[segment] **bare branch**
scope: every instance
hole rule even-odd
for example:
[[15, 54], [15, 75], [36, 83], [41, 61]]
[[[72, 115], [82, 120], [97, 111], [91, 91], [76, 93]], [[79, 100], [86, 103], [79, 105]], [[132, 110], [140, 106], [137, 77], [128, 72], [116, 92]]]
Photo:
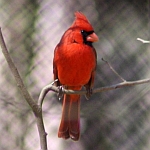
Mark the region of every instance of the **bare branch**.
[[47, 150], [47, 146], [46, 135], [47, 135], [45, 131], [43, 120], [42, 113], [42, 106], [37, 104], [33, 98], [31, 96], [27, 90], [24, 84], [22, 79], [21, 78], [19, 73], [10, 56], [5, 43], [1, 30], [1, 27], [0, 30], [0, 42], [1, 48], [6, 60], [11, 71], [16, 81], [16, 83], [23, 96], [27, 102], [30, 106], [35, 115], [38, 129], [40, 138], [41, 149], [43, 150]]
[[118, 89], [116, 88], [121, 88], [129, 86], [133, 86], [141, 84], [149, 83], [150, 82], [150, 78], [148, 78], [146, 79], [134, 81], [126, 81], [113, 85], [100, 88], [94, 90], [93, 93], [102, 92], [113, 90]]
[[140, 38], [137, 38], [138, 41], [140, 41], [145, 44], [148, 43], [150, 43], [150, 41], [144, 40]]
[[124, 82], [127, 81], [125, 79], [118, 74], [115, 70], [107, 61], [102, 58], [102, 61], [104, 61], [115, 74]]
[[[104, 92], [117, 89], [117, 88], [121, 88], [129, 86], [132, 86], [142, 84], [148, 83], [150, 82], [150, 78], [148, 78], [146, 79], [134, 81], [124, 81], [120, 83], [104, 87], [98, 88], [93, 90], [93, 93]], [[46, 95], [49, 91], [52, 91], [57, 93], [59, 92], [59, 88], [51, 84], [50, 84], [46, 86], [45, 86], [41, 92], [39, 99], [39, 102], [43, 101]], [[84, 95], [88, 92], [85, 90], [76, 91], [72, 90], [67, 90], [65, 89], [63, 90], [64, 94], [77, 94]]]
[[35, 109], [36, 104], [33, 99], [30, 95], [25, 86], [16, 67], [13, 62], [10, 56], [5, 43], [1, 30], [0, 28], [0, 43], [2, 50], [3, 53], [10, 69], [16, 81], [17, 85], [25, 99], [26, 99], [28, 103], [35, 112], [36, 107]]
[[51, 90], [58, 93], [58, 91], [59, 91], [57, 87], [55, 88], [56, 87], [52, 88], [52, 87], [54, 83], [58, 81], [58, 79], [56, 80], [50, 84], [44, 87], [41, 92], [38, 100], [38, 105], [41, 106], [42, 106], [43, 101], [47, 93]]

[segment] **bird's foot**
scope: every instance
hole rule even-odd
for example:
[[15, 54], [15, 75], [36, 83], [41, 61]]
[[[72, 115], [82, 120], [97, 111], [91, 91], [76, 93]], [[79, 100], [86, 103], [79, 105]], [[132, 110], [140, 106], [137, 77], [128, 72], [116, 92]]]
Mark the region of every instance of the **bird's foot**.
[[64, 95], [64, 90], [63, 86], [58, 86], [59, 91], [57, 97], [58, 95], [58, 99], [61, 100], [63, 99]]

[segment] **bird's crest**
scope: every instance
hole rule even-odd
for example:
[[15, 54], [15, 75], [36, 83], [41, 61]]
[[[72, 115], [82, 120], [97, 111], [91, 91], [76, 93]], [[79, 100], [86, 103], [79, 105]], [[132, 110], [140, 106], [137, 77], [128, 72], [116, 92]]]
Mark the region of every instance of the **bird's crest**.
[[83, 13], [77, 11], [76, 13], [75, 11], [75, 19], [71, 27], [79, 27], [83, 29], [84, 30], [88, 30], [86, 31], [90, 30], [89, 31], [93, 30], [93, 27], [92, 26], [86, 17]]

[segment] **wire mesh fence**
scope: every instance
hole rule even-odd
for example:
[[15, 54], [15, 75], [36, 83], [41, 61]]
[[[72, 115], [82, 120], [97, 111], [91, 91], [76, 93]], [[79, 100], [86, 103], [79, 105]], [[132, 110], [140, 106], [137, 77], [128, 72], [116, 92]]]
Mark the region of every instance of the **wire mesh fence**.
[[[53, 52], [56, 45], [64, 32], [71, 24], [74, 18], [74, 12], [78, 10], [83, 12], [90, 21], [99, 37], [100, 41], [94, 44], [98, 55], [98, 61], [96, 77], [95, 88], [114, 84], [121, 81], [100, 58], [105, 58], [124, 79], [133, 81], [150, 77], [150, 71], [149, 67], [150, 63], [150, 45], [136, 40], [137, 38], [150, 39], [150, 22], [149, 20], [150, 4], [148, 0], [117, 1], [91, 0], [84, 1], [40, 0], [27, 1], [19, 0], [10, 1], [0, 0], [0, 25], [4, 34], [8, 49], [28, 89], [33, 97], [37, 99], [42, 88], [53, 80], [52, 66]], [[150, 95], [150, 87], [148, 83], [143, 85], [119, 89], [103, 93], [99, 93], [92, 95], [91, 99], [87, 102], [82, 96], [81, 107], [81, 136], [78, 142], [67, 141], [57, 138], [57, 132], [61, 115], [61, 102], [58, 101], [55, 94], [49, 93], [46, 97], [43, 105], [44, 119], [46, 130], [48, 134], [48, 148], [52, 150], [78, 150], [148, 150], [150, 147], [149, 140], [150, 142], [150, 103], [149, 99]], [[28, 105], [22, 97], [19, 92], [2, 53], [0, 53], [0, 123], [0, 149], [32, 150], [39, 149], [39, 138], [35, 123], [34, 117]]]

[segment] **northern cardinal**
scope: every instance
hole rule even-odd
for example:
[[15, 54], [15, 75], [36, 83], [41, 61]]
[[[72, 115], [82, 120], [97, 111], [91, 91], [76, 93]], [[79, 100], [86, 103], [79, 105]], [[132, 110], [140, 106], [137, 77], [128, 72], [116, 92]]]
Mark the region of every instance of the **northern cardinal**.
[[[87, 18], [80, 12], [75, 12], [75, 19], [73, 23], [70, 27], [63, 35], [60, 41], [56, 47], [54, 51], [53, 67], [54, 79], [54, 80], [58, 79], [57, 83], [57, 86], [62, 86], [66, 89], [76, 90], [80, 90], [84, 85], [87, 91], [87, 92], [86, 96], [89, 97], [91, 93], [92, 86], [93, 88], [96, 65], [96, 52], [93, 46], [92, 47], [92, 43], [98, 41], [98, 36], [96, 35], [92, 26], [89, 22]], [[58, 137], [66, 139], [70, 138], [75, 141], [79, 140], [80, 130], [80, 121], [79, 117], [80, 107], [80, 95], [70, 95], [64, 94], [62, 110], [62, 117], [58, 133]]]

